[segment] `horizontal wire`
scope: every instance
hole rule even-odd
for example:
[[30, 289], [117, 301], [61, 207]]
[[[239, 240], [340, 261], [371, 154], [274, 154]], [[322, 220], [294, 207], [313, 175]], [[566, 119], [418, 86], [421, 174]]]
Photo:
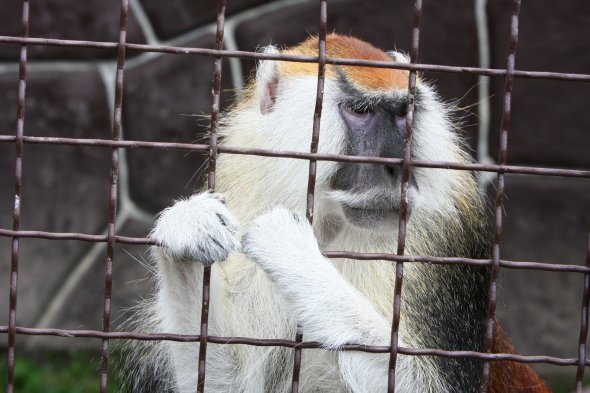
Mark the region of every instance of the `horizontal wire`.
[[[454, 257], [443, 257], [412, 255], [405, 255], [401, 256], [393, 254], [381, 253], [365, 253], [342, 251], [324, 251], [323, 254], [328, 258], [341, 258], [357, 260], [385, 260], [398, 262], [419, 263], [424, 263], [441, 265], [448, 264], [456, 264], [480, 266], [491, 266], [491, 259], [478, 259]], [[67, 232], [25, 231], [21, 230], [17, 231], [5, 229], [0, 229], [0, 237], [27, 238], [51, 240], [70, 240], [92, 242], [107, 242], [109, 238], [105, 235], [95, 235]], [[563, 272], [590, 274], [590, 267], [570, 264], [560, 264], [537, 262], [504, 260], [500, 260], [501, 266], [506, 268], [517, 269]], [[132, 245], [157, 245], [156, 240], [148, 238], [120, 236], [118, 235], [114, 237], [116, 243]]]
[[[197, 342], [201, 339], [199, 335], [187, 335], [163, 333], [107, 332], [91, 330], [83, 330], [48, 328], [32, 328], [16, 326], [16, 333], [22, 335], [47, 336], [56, 336], [66, 338], [91, 338], [112, 340], [117, 339], [124, 339], [152, 341]], [[490, 354], [472, 351], [452, 351], [437, 349], [399, 347], [398, 352], [405, 355], [418, 356], [436, 356], [448, 358], [470, 358], [493, 361], [513, 361], [521, 363], [543, 363], [561, 366], [578, 366], [578, 358], [562, 358], [550, 356], [532, 355], [519, 355], [503, 353]], [[210, 343], [226, 345], [277, 346], [293, 348], [312, 349], [323, 348], [322, 343], [309, 341], [299, 342], [294, 340], [278, 339], [259, 339], [244, 337], [224, 337], [208, 335], [206, 340]], [[338, 348], [338, 350], [351, 350], [372, 353], [387, 353], [391, 350], [389, 346], [374, 346], [358, 344], [347, 344]], [[0, 333], [8, 333], [8, 326], [0, 326]], [[590, 359], [586, 359], [586, 366], [590, 366]]]
[[[471, 163], [446, 162], [442, 161], [410, 160], [410, 166], [422, 168], [480, 171], [487, 172], [537, 175], [580, 178], [590, 178], [590, 170], [586, 170], [508, 165]], [[178, 150], [204, 152], [209, 152], [209, 144], [176, 143], [144, 141], [118, 141], [103, 139], [70, 138], [23, 136], [24, 143], [75, 146], [88, 146], [134, 148]], [[309, 160], [363, 163], [390, 165], [402, 165], [403, 160], [396, 158], [357, 156], [289, 151], [283, 151], [255, 148], [247, 148], [219, 145], [217, 150], [221, 153], [298, 159]], [[15, 135], [0, 134], [0, 143], [15, 142]]]
[[[181, 54], [204, 55], [214, 57], [219, 57], [285, 61], [311, 63], [318, 63], [319, 59], [317, 56], [304, 56], [281, 54], [258, 53], [254, 52], [230, 50], [221, 50], [202, 48], [172, 46], [168, 45], [155, 45], [126, 43], [124, 48], [131, 51], [152, 52], [175, 54]], [[381, 61], [326, 57], [326, 63], [336, 65], [371, 67], [422, 71], [481, 75], [502, 77], [506, 75], [506, 69], [501, 69], [424, 64], [412, 64], [390, 61]], [[71, 40], [40, 38], [28, 38], [9, 36], [0, 36], [0, 44], [36, 45], [66, 47], [115, 50], [119, 44], [114, 42]], [[590, 74], [532, 71], [515, 70], [513, 76], [518, 78], [560, 80], [565, 81], [590, 82]]]

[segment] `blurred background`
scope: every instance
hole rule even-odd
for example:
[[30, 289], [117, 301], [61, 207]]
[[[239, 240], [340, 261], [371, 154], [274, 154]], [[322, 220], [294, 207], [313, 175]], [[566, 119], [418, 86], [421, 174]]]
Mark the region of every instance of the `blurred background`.
[[[116, 51], [30, 45], [26, 94], [25, 136], [111, 139]], [[127, 52], [123, 108], [123, 140], [186, 142], [202, 141], [209, 122], [213, 58], [202, 56]], [[22, 230], [106, 234], [111, 153], [109, 148], [24, 144]], [[106, 245], [72, 241], [21, 239], [17, 321], [18, 326], [101, 330]], [[590, 222], [590, 180], [507, 174], [502, 259], [583, 265]], [[519, 79], [514, 84], [513, 106], [508, 145], [508, 164], [581, 169], [590, 169], [590, 83]], [[502, 269], [497, 315], [521, 354], [577, 358], [583, 274]], [[510, 0], [424, 1], [420, 54], [422, 63], [477, 67], [505, 68], [511, 8]], [[117, 234], [142, 238], [150, 232], [154, 215], [174, 200], [202, 188], [205, 155], [177, 151], [122, 149]], [[590, 74], [590, 4], [586, 0], [567, 0], [559, 2], [523, 1], [516, 69]], [[17, 336], [17, 392], [89, 392], [98, 390], [99, 340]], [[226, 49], [252, 51], [266, 44], [293, 45], [319, 30], [319, 2], [309, 0], [228, 0], [225, 39]], [[215, 0], [132, 0], [127, 42], [214, 48], [216, 7]], [[497, 162], [504, 79], [452, 74], [426, 73], [424, 77], [435, 82], [443, 99], [455, 101], [465, 110], [464, 136], [478, 162]], [[117, 42], [118, 38], [119, 0], [47, 0], [30, 2], [30, 37]], [[329, 0], [328, 5], [328, 30], [356, 36], [384, 49], [409, 50], [413, 2], [409, 0]], [[113, 299], [113, 331], [127, 318], [129, 308], [152, 291], [146, 246], [117, 245], [114, 266]], [[15, 135], [19, 45], [0, 43], [0, 135]], [[15, 143], [0, 143], [0, 228], [12, 229]], [[254, 61], [227, 58], [223, 63], [222, 101], [225, 108], [252, 73]], [[8, 289], [10, 265], [10, 238], [0, 236], [0, 327], [8, 324]], [[21, 2], [0, 0], [0, 36], [20, 36]], [[533, 366], [562, 393], [574, 389], [576, 367]], [[481, 176], [482, 187], [494, 198], [494, 176]], [[0, 356], [0, 386], [5, 386], [7, 356]], [[7, 337], [0, 333], [0, 353], [6, 353]]]

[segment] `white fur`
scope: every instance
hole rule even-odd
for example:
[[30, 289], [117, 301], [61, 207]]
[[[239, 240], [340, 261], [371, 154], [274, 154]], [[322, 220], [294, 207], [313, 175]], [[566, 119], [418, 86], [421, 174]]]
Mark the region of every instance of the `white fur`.
[[[219, 158], [218, 183], [227, 200], [226, 207], [219, 194], [205, 193], [180, 201], [162, 213], [152, 233], [162, 246], [154, 249], [160, 282], [155, 328], [166, 333], [199, 334], [203, 263], [219, 262], [212, 265], [209, 335], [294, 339], [299, 324], [306, 340], [322, 342], [324, 349], [303, 350], [300, 392], [378, 392], [386, 390], [389, 355], [337, 350], [345, 344], [389, 345], [395, 264], [384, 261], [327, 260], [321, 255], [316, 236], [324, 249], [366, 252], [394, 252], [396, 247], [396, 227], [386, 233], [357, 228], [345, 222], [338, 203], [346, 199], [362, 204], [368, 195], [348, 195], [330, 190], [327, 183], [337, 164], [329, 162], [318, 162], [314, 225], [313, 229], [301, 215], [305, 210], [309, 161], [283, 158], [225, 155]], [[265, 61], [258, 70], [256, 86], [251, 97], [223, 119], [220, 132], [228, 145], [304, 152], [309, 151], [317, 80], [309, 76], [278, 78], [279, 68], [275, 62]], [[292, 349], [235, 345], [208, 345], [206, 387], [208, 392], [285, 392], [290, 390]], [[430, 87], [421, 84], [424, 110], [415, 116], [413, 155], [423, 160], [457, 161], [463, 158], [445, 108]], [[451, 170], [415, 168], [412, 172], [420, 185], [420, 191], [410, 195], [414, 211], [408, 227], [420, 228], [428, 223], [432, 213], [454, 215], [450, 196], [460, 184]], [[346, 143], [344, 124], [338, 109], [339, 90], [335, 80], [327, 79], [325, 87], [319, 149], [321, 153], [341, 154]], [[395, 391], [402, 393], [450, 391], [429, 371], [427, 360], [398, 355]], [[183, 393], [196, 391], [198, 343], [167, 343], [176, 390]], [[402, 319], [399, 345], [411, 345], [413, 336]], [[267, 84], [278, 80], [276, 100], [269, 106]], [[339, 227], [331, 237], [324, 234], [329, 227]], [[237, 219], [246, 230], [242, 241]], [[421, 247], [408, 242], [408, 253]], [[411, 264], [404, 274], [413, 275]], [[403, 62], [405, 57], [400, 54], [396, 58]]]
[[[390, 323], [378, 313], [366, 297], [346, 281], [333, 265], [322, 256], [311, 227], [303, 216], [294, 214], [283, 208], [276, 208], [254, 221], [244, 238], [244, 253], [266, 272], [288, 302], [304, 332], [307, 340], [321, 342], [327, 349], [336, 349], [348, 343], [360, 343], [368, 345], [390, 345]], [[387, 385], [388, 354], [372, 354], [341, 351], [338, 355], [338, 366], [343, 379], [353, 392], [365, 393], [384, 391]], [[402, 358], [398, 364], [398, 371], [403, 380], [408, 378], [411, 366], [409, 358]], [[414, 388], [420, 385], [415, 380], [410, 383]]]

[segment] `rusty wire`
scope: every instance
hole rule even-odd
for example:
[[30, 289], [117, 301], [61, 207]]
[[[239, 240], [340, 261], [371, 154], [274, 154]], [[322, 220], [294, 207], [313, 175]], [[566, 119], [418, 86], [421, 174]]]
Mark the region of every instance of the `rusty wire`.
[[[404, 139], [404, 146], [402, 164], [402, 175], [400, 199], [400, 209], [398, 229], [398, 237], [397, 256], [403, 256], [405, 252], [406, 229], [408, 210], [408, 190], [410, 178], [411, 143], [412, 137], [417, 75], [416, 70], [410, 70], [409, 74], [408, 93], [408, 99], [406, 121], [406, 129]], [[401, 315], [401, 294], [403, 282], [403, 274], [404, 260], [401, 259], [396, 262], [395, 273], [395, 280], [393, 306], [393, 317], [391, 327], [391, 343], [387, 389], [388, 393], [395, 393], [395, 374], [399, 349], [399, 327]], [[422, 0], [415, 0], [414, 5], [414, 21], [413, 25], [410, 58], [410, 62], [414, 64], [418, 63], [419, 53], [420, 24], [422, 17]]]
[[[126, 48], [131, 51], [146, 52], [153, 52], [184, 55], [202, 55], [214, 57], [235, 58], [257, 60], [272, 60], [311, 63], [318, 63], [318, 57], [280, 54], [272, 54], [242, 51], [224, 50], [219, 50], [204, 48], [185, 47], [165, 45], [154, 45], [127, 43]], [[355, 59], [326, 57], [326, 63], [336, 65], [361, 66], [410, 70], [479, 75], [499, 77], [506, 76], [506, 69], [453, 66], [430, 64], [412, 64], [384, 61], [378, 61]], [[37, 45], [111, 50], [117, 48], [117, 43], [111, 42], [54, 39], [42, 38], [30, 38], [7, 36], [0, 36], [0, 43], [8, 43], [26, 45]], [[543, 79], [567, 81], [590, 82], [590, 74], [535, 71], [514, 70], [514, 78]]]
[[[581, 392], [583, 388], [583, 381], [586, 362], [585, 363], [588, 328], [588, 316], [590, 297], [590, 273], [585, 273], [584, 278], [583, 293], [582, 300], [580, 329], [578, 355], [578, 367], [576, 377], [576, 386], [577, 392]], [[586, 260], [585, 267], [590, 266], [590, 232], [587, 241]]]
[[[107, 255], [105, 265], [105, 281], [103, 315], [103, 330], [105, 333], [110, 331], [111, 318], [111, 305], [113, 274], [113, 267], [116, 241], [115, 240], [116, 230], [115, 225], [117, 212], [118, 198], [119, 156], [119, 151], [116, 147], [112, 147], [109, 203], [108, 214], [107, 241]], [[115, 89], [115, 95], [113, 117], [112, 140], [117, 141], [121, 138], [122, 116], [123, 92], [125, 58], [126, 50], [125, 46], [129, 7], [128, 0], [121, 0], [119, 39], [117, 50], [117, 59]], [[109, 343], [110, 345], [109, 337], [102, 339], [100, 377], [100, 393], [106, 393], [108, 388]]]
[[[318, 56], [300, 56], [223, 50], [225, 0], [218, 0], [216, 49], [126, 43], [128, 0], [121, 0], [119, 42], [106, 42], [51, 39], [29, 36], [28, 0], [22, 0], [22, 33], [20, 37], [0, 36], [0, 43], [21, 45], [17, 105], [17, 124], [15, 133], [0, 131], [0, 143], [15, 143], [16, 153], [13, 229], [0, 229], [0, 236], [12, 238], [10, 278], [9, 326], [0, 326], [0, 333], [8, 333], [7, 372], [7, 393], [14, 391], [14, 366], [17, 334], [74, 338], [81, 337], [101, 339], [100, 393], [106, 393], [108, 384], [109, 341], [118, 339], [163, 340], [182, 342], [199, 342], [198, 391], [204, 392], [207, 343], [264, 346], [280, 346], [294, 349], [292, 392], [298, 391], [302, 349], [321, 348], [321, 343], [304, 341], [299, 333], [294, 340], [258, 339], [243, 337], [223, 337], [208, 335], [210, 268], [204, 269], [200, 335], [186, 335], [160, 333], [114, 332], [110, 331], [112, 275], [115, 243], [149, 245], [157, 244], [152, 239], [118, 236], [115, 227], [117, 199], [119, 149], [162, 149], [209, 152], [208, 189], [215, 190], [216, 157], [219, 153], [252, 155], [309, 160], [309, 169], [306, 216], [313, 222], [316, 169], [317, 161], [327, 161], [398, 165], [402, 166], [402, 194], [397, 254], [360, 253], [336, 251], [323, 253], [327, 258], [347, 258], [361, 261], [378, 259], [397, 262], [391, 342], [390, 346], [371, 346], [351, 343], [341, 349], [390, 354], [388, 392], [395, 391], [395, 368], [397, 354], [420, 356], [462, 357], [478, 359], [484, 362], [480, 392], [487, 392], [490, 378], [490, 361], [506, 360], [525, 363], [543, 363], [561, 366], [577, 366], [576, 387], [581, 392], [585, 368], [590, 362], [586, 357], [586, 340], [588, 328], [588, 306], [590, 295], [590, 234], [585, 265], [502, 260], [500, 250], [505, 173], [582, 178], [590, 178], [590, 170], [585, 170], [507, 165], [507, 136], [510, 118], [512, 86], [516, 78], [523, 78], [583, 82], [590, 82], [590, 74], [516, 70], [514, 61], [518, 36], [518, 14], [521, 0], [513, 0], [510, 43], [506, 69], [447, 66], [432, 64], [417, 64], [422, 0], [415, 0], [410, 64], [402, 63], [326, 57], [327, 0], [320, 0], [320, 32], [318, 40]], [[220, 108], [221, 64], [223, 58], [289, 61], [318, 64], [318, 79], [310, 153], [247, 148], [218, 145], [216, 132]], [[116, 52], [117, 62], [112, 139], [94, 139], [24, 136], [27, 47], [31, 45], [102, 49]], [[148, 52], [215, 57], [211, 125], [211, 138], [209, 144], [170, 143], [163, 141], [146, 141], [120, 140], [125, 51]], [[500, 137], [500, 148], [498, 164], [435, 162], [411, 159], [412, 99], [416, 84], [416, 73], [420, 71], [425, 71], [505, 77], [504, 111]], [[407, 191], [411, 167], [494, 172], [498, 175], [495, 233], [491, 259], [477, 259], [420, 255], [404, 255]], [[107, 250], [102, 331], [23, 327], [16, 324], [19, 251], [20, 238], [106, 242]], [[326, 64], [410, 70], [409, 88], [410, 102], [408, 111], [403, 159], [337, 155], [317, 153]], [[102, 147], [111, 149], [111, 181], [107, 235], [20, 230], [22, 189], [22, 151], [25, 143], [37, 144]], [[484, 352], [443, 350], [434, 348], [407, 348], [397, 345], [404, 263], [461, 264], [491, 267], [490, 292]], [[567, 358], [491, 353], [494, 336], [498, 275], [501, 268], [538, 270], [584, 274], [578, 358]]]
[[[21, 217], [22, 183], [22, 174], [23, 152], [24, 144], [23, 140], [25, 115], [25, 107], [27, 52], [27, 48], [24, 44], [20, 49], [19, 70], [18, 95], [17, 100], [17, 123], [15, 144], [16, 152], [14, 180], [15, 178], [13, 213], [13, 231], [20, 231]], [[18, 280], [19, 254], [19, 238], [13, 236], [12, 241], [11, 256], [10, 279], [9, 306], [8, 344], [7, 359], [7, 393], [12, 393], [14, 388], [14, 374], [16, 343], [16, 333], [17, 294]], [[28, 37], [29, 27], [29, 4], [28, 0], [23, 0], [22, 5], [22, 37]]]
[[[222, 57], [217, 57], [215, 60], [212, 86], [212, 108], [210, 126], [210, 133], [208, 179], [207, 184], [208, 190], [214, 192], [216, 183], [216, 166], [218, 151], [218, 137], [217, 130], [220, 108], [221, 77], [222, 71]], [[211, 272], [211, 266], [207, 265], [203, 267], [201, 313], [200, 336], [199, 343], [198, 370], [197, 393], [203, 393], [205, 390], [206, 364], [206, 357], [208, 338], [208, 330], [210, 298]], [[226, 4], [225, 0], [218, 0], [218, 6], [216, 36], [216, 49], [220, 51], [223, 47], [223, 37], [224, 29]]]
[[[484, 346], [485, 353], [491, 353], [494, 345], [495, 323], [495, 317], [497, 302], [497, 288], [500, 271], [500, 262], [503, 210], [505, 194], [505, 173], [497, 173], [497, 193], [495, 207], [495, 226], [492, 250], [492, 262], [489, 293], [488, 310]], [[507, 164], [508, 133], [511, 117], [511, 104], [514, 79], [515, 59], [518, 41], [520, 0], [513, 0], [512, 7], [509, 47], [506, 64], [506, 72], [503, 114], [500, 133], [500, 149], [498, 161], [500, 165]], [[480, 393], [486, 393], [490, 390], [491, 365], [489, 361], [484, 361], [480, 385]]]
[[[580, 178], [590, 178], [590, 170], [584, 170], [498, 164], [463, 163], [451, 162], [416, 160], [412, 159], [409, 165], [415, 167], [490, 172]], [[135, 148], [209, 152], [209, 144], [198, 144], [126, 140], [115, 141], [106, 139], [76, 138], [46, 137], [24, 136], [23, 143], [57, 145], [80, 146]], [[288, 151], [281, 151], [258, 148], [248, 148], [220, 145], [216, 148], [219, 153], [276, 157], [309, 160], [363, 163], [389, 165], [402, 165], [403, 159], [397, 158], [374, 157], [366, 156], [356, 156]], [[16, 139], [14, 135], [0, 134], [0, 143], [14, 142]]]
[[[399, 256], [394, 254], [376, 253], [367, 253], [340, 251], [327, 251], [322, 254], [329, 258], [343, 258], [357, 260], [383, 260], [422, 263], [438, 264], [442, 265], [447, 264], [460, 264], [478, 266], [491, 266], [492, 259], [481, 259], [450, 257], [442, 257], [415, 255], [411, 255]], [[52, 240], [73, 240], [91, 242], [106, 242], [108, 238], [104, 235], [92, 235], [80, 233], [49, 232], [39, 231], [29, 231], [23, 230], [19, 231], [0, 229], [0, 237], [34, 238]], [[529, 261], [522, 261], [502, 260], [501, 258], [500, 263], [501, 267], [515, 269], [579, 273], [590, 274], [590, 266], [583, 266], [571, 264], [558, 264]], [[150, 238], [144, 238], [121, 236], [116, 235], [115, 241], [122, 244], [137, 245], [157, 245], [156, 241]]]
[[[313, 118], [313, 122], [312, 135], [310, 147], [310, 154], [317, 154], [319, 143], [321, 115], [323, 102], [326, 62], [327, 10], [327, 0], [320, 0], [320, 16], [318, 42], [318, 76], [316, 92], [316, 100]], [[314, 202], [317, 167], [317, 159], [313, 158], [309, 160], [306, 208], [306, 217], [309, 223], [313, 225], [314, 209]], [[299, 388], [299, 378], [301, 369], [302, 347], [296, 346], [294, 352], [291, 392], [297, 393]], [[303, 332], [299, 330], [298, 326], [295, 341], [299, 343], [303, 342]]]

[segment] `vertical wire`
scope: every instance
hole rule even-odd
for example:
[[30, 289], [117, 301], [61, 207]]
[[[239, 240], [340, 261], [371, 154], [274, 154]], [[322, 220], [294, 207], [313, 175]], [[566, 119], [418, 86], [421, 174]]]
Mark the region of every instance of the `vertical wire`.
[[[320, 28], [318, 48], [318, 78], [316, 94], [316, 99], [313, 122], [312, 141], [311, 140], [310, 152], [314, 154], [318, 152], [321, 114], [323, 104], [323, 100], [325, 80], [326, 52], [327, 20], [327, 0], [320, 0]], [[314, 198], [316, 178], [317, 160], [310, 158], [309, 169], [306, 216], [311, 225], [313, 223], [314, 209]]]
[[[586, 348], [588, 329], [588, 316], [590, 296], [590, 273], [584, 273], [584, 283], [582, 300], [580, 329], [578, 359], [578, 365], [576, 379], [576, 393], [583, 393], [583, 383], [586, 361]], [[590, 268], [590, 231], [588, 234], [586, 256], [585, 266]]]
[[[495, 206], [495, 221], [494, 242], [492, 248], [492, 263], [489, 292], [488, 307], [488, 318], [486, 324], [486, 328], [484, 346], [484, 352], [491, 353], [494, 345], [495, 325], [495, 315], [497, 303], [497, 287], [500, 270], [500, 259], [501, 251], [500, 247], [502, 232], [502, 223], [503, 203], [505, 195], [505, 172], [498, 172], [497, 179], [497, 194]], [[500, 137], [500, 149], [498, 161], [498, 165], [505, 165], [507, 161], [508, 130], [510, 125], [511, 115], [511, 103], [514, 78], [515, 58], [518, 41], [518, 25], [521, 0], [513, 0], [509, 46], [507, 59], [504, 100], [504, 106]], [[484, 361], [482, 371], [480, 387], [480, 393], [487, 393], [490, 387], [491, 365], [490, 361]]]
[[[27, 49], [26, 45], [22, 45], [20, 50], [18, 94], [17, 101], [17, 123], [15, 145], [16, 151], [14, 181], [13, 230], [19, 232], [21, 224], [22, 177], [22, 168], [24, 144], [25, 97], [26, 87], [27, 57]], [[13, 393], [14, 389], [14, 376], [16, 341], [16, 323], [18, 280], [19, 254], [19, 237], [12, 237], [9, 301], [9, 315], [8, 338], [7, 365], [7, 393]], [[29, 30], [29, 0], [22, 0], [22, 37], [27, 38]]]
[[[105, 266], [106, 270], [105, 275], [104, 306], [103, 304], [103, 332], [110, 332], [111, 313], [112, 279], [114, 258], [116, 227], [115, 229], [118, 199], [118, 180], [119, 152], [117, 147], [112, 148], [111, 165], [109, 205], [109, 220], [107, 230], [107, 256]], [[124, 75], [126, 34], [128, 16], [128, 0], [121, 0], [119, 39], [117, 50], [117, 63], [115, 87], [114, 114], [113, 118], [112, 141], [120, 141], [121, 129]], [[107, 338], [102, 340], [100, 378], [100, 393], [106, 393], [108, 384], [109, 348], [110, 342]]]
[[[318, 78], [313, 123], [312, 139], [310, 147], [310, 152], [314, 154], [318, 152], [321, 114], [322, 110], [325, 80], [326, 52], [327, 20], [327, 0], [320, 0], [320, 15], [319, 32], [318, 55]], [[317, 174], [317, 160], [310, 158], [309, 167], [307, 197], [306, 216], [310, 224], [313, 224], [315, 187]], [[301, 367], [302, 349], [295, 346], [291, 393], [297, 393], [299, 386], [299, 379]], [[303, 332], [297, 332], [296, 339], [297, 342], [303, 342]]]
[[[397, 255], [403, 255], [405, 250], [407, 215], [407, 209], [408, 205], [407, 196], [410, 178], [411, 145], [415, 104], [416, 82], [417, 75], [415, 71], [410, 71], [409, 75], [408, 96], [408, 103], [406, 123], [406, 130], [404, 144], [404, 155], [402, 165], [402, 176], [400, 210]], [[399, 344], [399, 326], [401, 314], [401, 294], [403, 279], [403, 262], [396, 262], [395, 284], [393, 308], [393, 316], [391, 334], [391, 345], [388, 378], [388, 393], [395, 393], [395, 374]], [[419, 48], [420, 26], [422, 14], [422, 0], [416, 0], [414, 4], [414, 14], [410, 60], [413, 65], [419, 61]]]
[[[222, 65], [222, 57], [216, 57], [212, 85], [212, 108], [210, 128], [211, 132], [210, 141], [208, 175], [208, 189], [214, 192], [216, 179], [216, 163], [218, 151], [218, 140], [217, 127], [219, 118]], [[203, 393], [205, 389], [206, 365], [206, 361], [210, 296], [211, 266], [204, 266], [201, 309], [201, 319], [199, 341], [198, 380], [197, 389], [197, 393]], [[218, 0], [217, 28], [216, 33], [216, 50], [223, 50], [223, 39], [225, 18], [226, 0]]]

